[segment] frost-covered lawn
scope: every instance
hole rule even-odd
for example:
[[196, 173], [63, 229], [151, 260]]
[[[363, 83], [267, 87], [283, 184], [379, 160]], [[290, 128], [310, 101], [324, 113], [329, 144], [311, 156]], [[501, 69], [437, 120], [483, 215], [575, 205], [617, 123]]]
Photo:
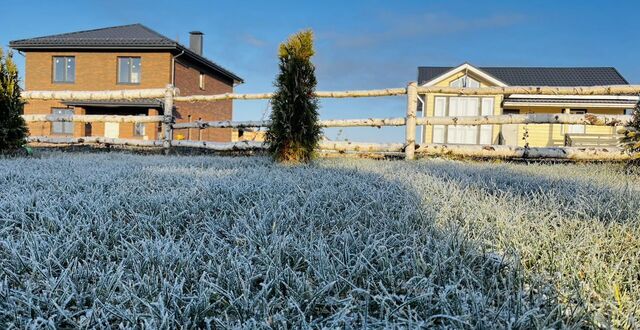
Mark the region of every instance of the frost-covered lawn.
[[0, 327], [144, 327], [157, 328], [194, 327], [243, 328], [399, 326], [478, 327], [640, 327], [640, 175], [625, 175], [621, 165], [541, 165], [479, 163], [438, 160], [415, 161], [322, 160], [309, 167], [274, 166], [268, 159], [203, 156], [146, 156], [116, 153], [49, 153], [34, 159], [0, 159]]

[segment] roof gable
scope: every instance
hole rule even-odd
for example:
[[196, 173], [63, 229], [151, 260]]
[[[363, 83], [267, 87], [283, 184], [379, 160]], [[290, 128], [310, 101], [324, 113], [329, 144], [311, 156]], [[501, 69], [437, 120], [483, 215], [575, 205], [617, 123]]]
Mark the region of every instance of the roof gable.
[[140, 50], [166, 50], [183, 53], [187, 57], [238, 83], [242, 83], [243, 79], [228, 70], [182, 45], [141, 24], [126, 25], [67, 33], [12, 41], [8, 45], [16, 50], [48, 49], [117, 49]]
[[441, 70], [438, 75], [435, 76], [428, 80], [418, 82], [421, 85], [432, 86], [453, 75], [460, 72], [470, 72], [494, 85], [502, 87], [507, 86], [504, 82], [485, 72], [467, 63], [465, 63], [457, 67], [451, 68], [442, 68], [445, 70]]
[[[492, 76], [510, 86], [587, 86], [610, 85], [628, 85], [627, 81], [614, 67], [479, 67], [480, 70]], [[454, 69], [453, 67], [418, 67], [418, 83], [422, 85]]]

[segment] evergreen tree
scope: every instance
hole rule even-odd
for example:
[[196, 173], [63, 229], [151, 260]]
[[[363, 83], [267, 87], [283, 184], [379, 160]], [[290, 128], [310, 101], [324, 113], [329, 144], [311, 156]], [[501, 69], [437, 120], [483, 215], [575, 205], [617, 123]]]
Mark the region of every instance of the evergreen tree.
[[632, 120], [628, 123], [626, 127], [617, 132], [624, 135], [621, 139], [621, 142], [626, 151], [634, 155], [636, 159], [640, 159], [640, 104], [636, 106], [633, 112], [633, 116]]
[[24, 103], [20, 97], [21, 90], [18, 83], [19, 81], [17, 68], [10, 53], [5, 56], [0, 47], [0, 153], [4, 153], [13, 151], [21, 147], [25, 144], [28, 131], [24, 119], [20, 116], [23, 113]]
[[315, 94], [316, 83], [315, 68], [310, 59], [314, 55], [313, 42], [313, 34], [311, 30], [305, 30], [290, 37], [287, 41], [280, 45], [279, 52], [279, 65], [280, 71], [275, 82], [276, 91], [272, 99], [271, 125], [266, 133], [266, 141], [269, 145], [269, 151], [276, 161], [295, 163], [309, 162], [319, 141], [321, 130], [317, 122], [319, 102]]

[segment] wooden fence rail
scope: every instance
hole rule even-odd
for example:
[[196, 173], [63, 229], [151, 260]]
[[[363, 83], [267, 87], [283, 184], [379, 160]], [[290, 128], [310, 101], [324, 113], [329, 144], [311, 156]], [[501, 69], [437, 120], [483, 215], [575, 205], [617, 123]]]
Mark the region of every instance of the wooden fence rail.
[[496, 158], [551, 159], [560, 159], [593, 161], [610, 160], [616, 161], [629, 160], [631, 156], [618, 147], [521, 147], [515, 147], [499, 145], [481, 146], [483, 145], [457, 145], [429, 144], [420, 146], [416, 149], [416, 153], [434, 156], [450, 155], [463, 157]]
[[58, 144], [94, 144], [117, 145], [129, 146], [146, 147], [159, 147], [163, 146], [163, 141], [159, 140], [124, 139], [116, 138], [98, 137], [94, 136], [88, 137], [66, 137], [44, 136], [30, 136], [26, 139], [31, 143]]
[[[125, 90], [101, 91], [23, 91], [21, 94], [22, 99], [27, 100], [128, 100], [146, 98], [163, 98], [167, 90], [166, 88], [162, 89], [147, 89]], [[176, 92], [174, 88], [172, 93]]]
[[600, 126], [625, 126], [633, 117], [629, 115], [609, 115], [591, 114], [526, 114], [475, 116], [447, 117], [422, 117], [417, 119], [416, 124], [419, 125], [468, 125], [507, 124], [570, 124]]
[[43, 114], [39, 115], [24, 115], [22, 116], [26, 122], [83, 122], [87, 123], [94, 122], [106, 122], [129, 123], [148, 123], [161, 122], [164, 120], [164, 116], [130, 116], [108, 115], [50, 115]]
[[[405, 159], [414, 159], [414, 154], [431, 155], [451, 155], [481, 157], [518, 158], [554, 158], [584, 160], [626, 160], [630, 156], [617, 147], [607, 148], [551, 147], [539, 148], [526, 148], [502, 146], [418, 144], [416, 140], [417, 125], [492, 125], [515, 124], [571, 124], [601, 126], [624, 126], [632, 117], [621, 115], [571, 114], [532, 114], [458, 117], [416, 117], [418, 94], [437, 93], [453, 95], [497, 95], [520, 94], [545, 95], [640, 95], [640, 85], [577, 87], [503, 87], [461, 88], [426, 86], [420, 87], [411, 82], [406, 88], [352, 91], [317, 91], [316, 95], [323, 98], [374, 97], [407, 95], [406, 117], [326, 120], [319, 121], [320, 127], [360, 127], [405, 126], [405, 143], [368, 143], [321, 141], [318, 149], [339, 152], [386, 153], [393, 154], [404, 153]], [[244, 94], [232, 93], [213, 95], [179, 96], [179, 91], [169, 84], [165, 89], [153, 89], [114, 91], [25, 91], [22, 95], [25, 100], [121, 100], [141, 98], [158, 98], [163, 100], [163, 112], [161, 116], [65, 115], [24, 115], [27, 122], [79, 122], [162, 123], [163, 133], [160, 140], [117, 139], [102, 137], [53, 137], [31, 136], [28, 141], [42, 143], [87, 144], [85, 143], [116, 145], [162, 147], [166, 150], [172, 146], [218, 150], [253, 150], [267, 148], [264, 144], [257, 142], [218, 143], [205, 141], [173, 140], [173, 131], [179, 129], [240, 128], [269, 127], [270, 121], [199, 121], [187, 123], [174, 123], [173, 106], [175, 102], [188, 102], [230, 100], [249, 100], [270, 99], [274, 93]]]
[[[428, 86], [417, 87], [417, 94], [436, 93], [459, 95], [500, 95], [519, 94], [542, 95], [640, 95], [640, 85], [612, 85], [610, 86], [565, 87], [529, 86], [499, 87], [464, 88]], [[25, 100], [54, 100], [58, 99], [71, 100], [126, 100], [144, 98], [164, 98], [168, 89], [146, 89], [103, 91], [23, 91], [21, 97]], [[239, 94], [233, 93], [210, 95], [178, 96], [179, 92], [176, 88], [170, 88], [174, 101], [179, 102], [213, 101], [224, 100], [247, 100], [270, 99], [274, 93]], [[347, 98], [393, 96], [407, 95], [407, 88], [387, 88], [389, 89], [343, 91], [319, 91], [315, 94], [321, 98]]]

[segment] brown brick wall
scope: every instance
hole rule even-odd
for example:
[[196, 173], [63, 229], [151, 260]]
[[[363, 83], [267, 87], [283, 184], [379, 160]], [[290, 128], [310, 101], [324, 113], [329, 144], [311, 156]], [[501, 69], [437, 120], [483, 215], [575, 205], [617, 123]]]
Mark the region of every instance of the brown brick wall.
[[[153, 88], [163, 88], [171, 82], [171, 68], [172, 56], [170, 52], [124, 52], [106, 51], [102, 52], [62, 51], [31, 51], [26, 53], [25, 86], [27, 90], [111, 90]], [[182, 95], [196, 95], [229, 93], [233, 91], [233, 81], [198, 65], [177, 60], [175, 67], [175, 84]], [[176, 102], [176, 122], [195, 121], [199, 119], [211, 121], [232, 119], [232, 100], [216, 102]], [[117, 84], [117, 58], [121, 56], [141, 57], [141, 84]], [[75, 56], [76, 66], [75, 83], [53, 83], [53, 56]], [[232, 129], [210, 129], [202, 130], [192, 129], [175, 131], [174, 136], [180, 134], [186, 138], [225, 142], [231, 141]], [[25, 114], [51, 114], [53, 108], [68, 108], [58, 101], [31, 100], [25, 107]], [[87, 126], [78, 122], [74, 127], [74, 136], [104, 136], [104, 123], [92, 123]], [[51, 135], [51, 123], [29, 123], [30, 135]], [[120, 138], [135, 138], [132, 123], [121, 123], [119, 134]], [[158, 124], [147, 124], [146, 133], [149, 139], [157, 138]], [[205, 90], [199, 88], [199, 72], [205, 73]], [[84, 108], [76, 107], [75, 114], [85, 114]], [[150, 109], [149, 115], [157, 114], [157, 110]], [[113, 108], [113, 114], [118, 114], [118, 110]]]
[[[226, 78], [219, 76], [212, 72], [207, 71], [193, 64], [179, 61], [176, 61], [175, 72], [175, 85], [180, 91], [180, 95], [196, 95], [229, 93], [233, 92], [233, 82]], [[232, 100], [223, 100], [225, 101], [205, 102], [176, 102], [176, 122], [184, 122], [195, 121], [199, 119], [209, 121], [232, 120]], [[227, 142], [231, 141], [232, 129], [210, 129], [200, 130], [196, 129], [186, 130], [174, 130], [174, 137], [181, 134], [185, 139], [196, 140], [200, 139], [210, 141], [223, 142]], [[199, 78], [200, 72], [205, 73], [205, 90], [199, 89]]]
[[[26, 59], [25, 72], [25, 89], [30, 90], [113, 90], [151, 88], [163, 88], [171, 82], [171, 54], [167, 52], [113, 52], [109, 51], [99, 52], [63, 51], [30, 51], [25, 54]], [[141, 57], [141, 84], [117, 84], [117, 58], [121, 56]], [[76, 64], [75, 83], [53, 83], [53, 56], [74, 56]], [[25, 106], [24, 114], [51, 114], [53, 108], [67, 108], [67, 106], [57, 101], [30, 100]], [[104, 136], [104, 123], [90, 123], [90, 133], [84, 123], [75, 123], [74, 128], [74, 136], [82, 136], [86, 135], [97, 136]], [[51, 124], [38, 122], [28, 124], [31, 135], [51, 135]], [[120, 125], [120, 138], [138, 138], [133, 136], [133, 123]], [[75, 107], [74, 114], [85, 114], [84, 109], [80, 107]], [[112, 112], [117, 115], [117, 109]]]
[[[171, 54], [167, 52], [159, 53], [155, 52], [72, 52], [68, 51], [54, 52], [47, 52], [31, 51], [26, 53], [25, 72], [25, 89], [30, 90], [109, 90], [155, 88], [164, 88], [171, 80]], [[117, 58], [121, 56], [141, 57], [141, 84], [117, 84]], [[76, 68], [75, 83], [53, 83], [53, 56], [75, 56]]]

